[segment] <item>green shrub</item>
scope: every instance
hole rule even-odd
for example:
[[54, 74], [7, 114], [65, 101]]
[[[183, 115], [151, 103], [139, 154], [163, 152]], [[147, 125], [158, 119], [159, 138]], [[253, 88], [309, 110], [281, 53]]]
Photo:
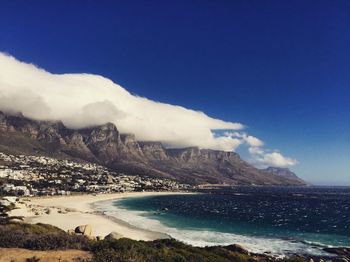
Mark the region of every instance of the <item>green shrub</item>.
[[231, 260], [227, 250], [225, 256], [221, 254], [216, 254], [215, 252], [211, 252], [203, 248], [193, 247], [171, 239], [167, 240], [159, 240], [147, 242], [143, 241], [135, 241], [128, 239], [121, 239], [119, 240], [105, 240], [97, 242], [93, 245], [91, 250], [94, 255], [94, 262], [116, 261], [120, 262], [125, 261], [148, 261], [152, 262], [161, 261], [168, 262], [203, 261], [216, 261], [220, 262], [233, 261], [242, 261], [240, 260]]
[[[236, 262], [265, 261], [271, 261], [273, 260], [265, 257], [254, 257], [247, 255], [233, 252], [223, 247], [210, 247], [202, 248], [190, 246], [173, 239], [167, 239], [151, 241], [137, 241], [125, 238], [117, 240], [110, 240], [92, 241], [83, 236], [71, 235], [56, 227], [44, 224], [38, 224], [10, 223], [5, 225], [0, 225], [0, 247], [9, 247], [24, 248], [36, 250], [53, 250], [78, 249], [90, 251], [93, 255], [92, 262], [165, 262], [225, 262], [232, 261]], [[300, 258], [282, 259], [287, 262], [303, 262], [307, 260]]]
[[11, 247], [24, 248], [36, 250], [53, 250], [76, 249], [89, 250], [91, 245], [92, 241], [82, 236], [70, 235], [58, 228], [50, 225], [42, 224], [35, 224], [35, 225], [20, 223], [11, 223], [4, 225], [0, 225], [0, 247]]

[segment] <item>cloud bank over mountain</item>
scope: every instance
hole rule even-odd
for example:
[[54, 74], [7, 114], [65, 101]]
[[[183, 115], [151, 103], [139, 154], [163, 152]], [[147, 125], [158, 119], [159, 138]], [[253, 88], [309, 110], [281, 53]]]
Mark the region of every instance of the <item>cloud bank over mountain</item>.
[[[125, 89], [108, 79], [98, 75], [86, 74], [52, 74], [34, 65], [22, 62], [4, 53], [0, 53], [0, 110], [12, 113], [21, 112], [24, 116], [38, 120], [60, 120], [69, 128], [81, 128], [111, 122], [115, 124], [121, 132], [135, 134], [138, 140], [159, 141], [170, 147], [179, 147], [196, 146], [227, 151], [232, 151], [242, 144], [246, 144], [251, 148], [261, 148], [261, 154], [256, 154], [249, 151], [254, 159], [262, 165], [264, 161], [275, 166], [288, 166], [296, 164], [296, 160], [286, 158], [278, 152], [266, 152], [262, 150], [263, 142], [259, 139], [242, 132], [244, 125], [239, 123], [223, 121], [208, 116], [204, 113], [179, 106], [153, 101], [143, 97], [132, 95]], [[231, 130], [218, 137], [212, 130]]]
[[250, 155], [251, 159], [248, 160], [255, 166], [259, 168], [265, 168], [270, 166], [277, 167], [284, 167], [293, 166], [299, 163], [297, 160], [292, 158], [283, 156], [280, 152], [268, 150], [263, 148], [264, 142], [256, 137], [249, 135], [244, 132], [225, 132], [224, 135], [232, 139], [238, 138], [241, 142], [241, 144], [245, 143], [248, 147], [248, 151]]
[[276, 151], [272, 151], [266, 150], [260, 147], [256, 147], [252, 146], [248, 150], [252, 158], [250, 162], [254, 165], [258, 167], [265, 168], [270, 166], [277, 167], [284, 167], [293, 166], [299, 163], [298, 162], [297, 160], [292, 158], [283, 156], [280, 152]]

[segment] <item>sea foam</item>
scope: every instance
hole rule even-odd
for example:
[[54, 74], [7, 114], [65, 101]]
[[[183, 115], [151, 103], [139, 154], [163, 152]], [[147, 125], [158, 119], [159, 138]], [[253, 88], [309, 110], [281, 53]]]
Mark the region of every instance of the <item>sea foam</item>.
[[253, 253], [265, 254], [269, 254], [276, 257], [283, 257], [294, 254], [321, 255], [330, 255], [323, 251], [319, 245], [314, 245], [301, 241], [290, 240], [275, 238], [250, 236], [237, 234], [220, 232], [208, 230], [206, 229], [200, 230], [184, 229], [171, 227], [164, 225], [161, 221], [148, 217], [152, 215], [150, 212], [142, 211], [134, 211], [119, 207], [117, 203], [123, 199], [118, 200], [112, 200], [94, 203], [94, 206], [97, 210], [103, 212], [107, 215], [112, 216], [129, 224], [138, 228], [166, 234], [184, 243], [200, 247], [236, 244], [240, 244]]

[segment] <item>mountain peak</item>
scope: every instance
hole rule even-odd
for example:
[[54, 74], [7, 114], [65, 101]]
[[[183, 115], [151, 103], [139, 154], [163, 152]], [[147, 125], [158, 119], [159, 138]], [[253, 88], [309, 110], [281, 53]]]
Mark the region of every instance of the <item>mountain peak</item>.
[[117, 131], [118, 131], [116, 125], [110, 122], [107, 122], [107, 123], [94, 127], [102, 130]]
[[268, 173], [278, 176], [291, 179], [301, 180], [297, 175], [288, 168], [284, 167], [273, 167], [271, 166], [261, 170], [263, 170]]

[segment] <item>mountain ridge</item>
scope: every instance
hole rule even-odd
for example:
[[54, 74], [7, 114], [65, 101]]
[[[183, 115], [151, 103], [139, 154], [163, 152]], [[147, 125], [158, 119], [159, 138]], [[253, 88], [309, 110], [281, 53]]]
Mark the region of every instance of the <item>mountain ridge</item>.
[[181, 148], [165, 148], [160, 141], [137, 141], [133, 134], [121, 134], [113, 123], [107, 123], [102, 125], [79, 129], [69, 129], [60, 121], [39, 121], [26, 118], [21, 114], [11, 115], [0, 112], [0, 151], [21, 154], [41, 154], [64, 159], [72, 159], [100, 164], [115, 170], [130, 174], [137, 174], [175, 179], [185, 183], [199, 184], [260, 185], [301, 185], [305, 183], [300, 179], [296, 179], [291, 177], [277, 176], [266, 171], [257, 169], [241, 159], [237, 153], [193, 147]]
[[265, 172], [267, 172], [271, 174], [276, 175], [287, 178], [298, 180], [302, 181], [297, 175], [288, 168], [276, 167], [271, 167], [271, 166], [264, 169], [261, 169]]

